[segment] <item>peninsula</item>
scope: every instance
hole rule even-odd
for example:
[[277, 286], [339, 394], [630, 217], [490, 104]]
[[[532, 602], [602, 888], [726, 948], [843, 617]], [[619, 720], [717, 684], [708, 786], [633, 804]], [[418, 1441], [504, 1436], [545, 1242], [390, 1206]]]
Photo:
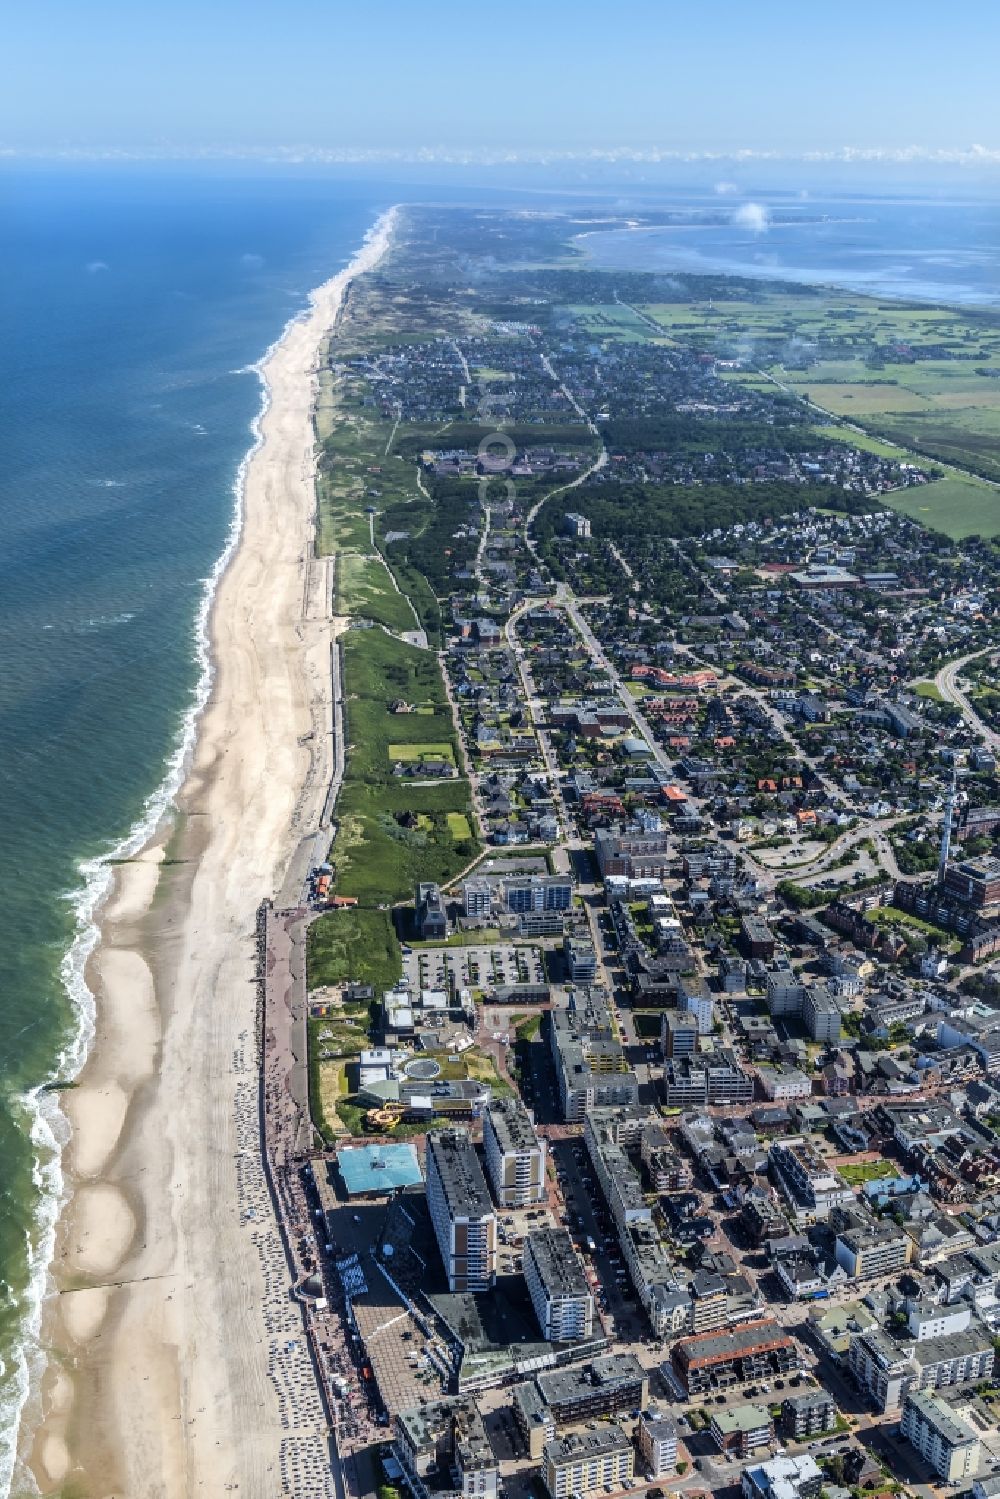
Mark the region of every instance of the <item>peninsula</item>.
[[245, 530], [212, 612], [217, 677], [175, 823], [118, 880], [94, 963], [100, 1031], [71, 1110], [75, 1191], [63, 1228], [45, 1418], [32, 1457], [42, 1485], [134, 1495], [217, 1494], [544, 1499], [631, 1492], [802, 1499], [874, 1489], [928, 1495], [959, 1482], [980, 1499], [996, 1494], [995, 1356], [1000, 1334], [1000, 934], [997, 476], [984, 444], [1000, 362], [1000, 317], [748, 280], [596, 270], [576, 238], [596, 209], [565, 214], [411, 207], [397, 212], [277, 345], [264, 371], [272, 395], [247, 480]]

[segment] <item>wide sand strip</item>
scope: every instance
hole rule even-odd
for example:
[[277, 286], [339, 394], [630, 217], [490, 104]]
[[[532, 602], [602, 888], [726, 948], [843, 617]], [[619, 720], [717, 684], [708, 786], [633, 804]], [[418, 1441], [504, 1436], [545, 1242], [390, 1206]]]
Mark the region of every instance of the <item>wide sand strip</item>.
[[315, 292], [309, 313], [291, 324], [262, 367], [271, 399], [261, 423], [262, 442], [247, 468], [241, 541], [218, 590], [210, 622], [215, 680], [179, 805], [182, 816], [165, 862], [159, 844], [117, 875], [90, 973], [98, 1004], [97, 1036], [78, 1088], [65, 1096], [75, 1133], [66, 1160], [75, 1190], [61, 1222], [47, 1335], [54, 1354], [43, 1389], [45, 1413], [27, 1457], [44, 1494], [70, 1479], [94, 1499], [170, 1499], [227, 1492], [268, 1499], [280, 1494], [282, 1443], [322, 1444], [324, 1427], [307, 1360], [283, 1351], [300, 1330], [261, 1173], [256, 1108], [254, 934], [258, 902], [277, 891], [299, 836], [317, 825], [331, 772], [330, 599], [318, 610], [311, 564], [315, 507], [315, 467], [312, 417], [317, 359], [352, 276], [373, 266], [384, 252], [392, 227], [387, 214], [351, 267]]

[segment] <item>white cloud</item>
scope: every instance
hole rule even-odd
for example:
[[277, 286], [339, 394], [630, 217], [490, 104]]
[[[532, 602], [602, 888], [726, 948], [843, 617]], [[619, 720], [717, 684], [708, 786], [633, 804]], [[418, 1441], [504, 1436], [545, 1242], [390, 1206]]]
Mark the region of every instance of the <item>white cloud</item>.
[[105, 262], [101, 260], [95, 260], [88, 263], [85, 268], [88, 274], [96, 274], [109, 271], [109, 265]]
[[[460, 148], [427, 145], [392, 148], [361, 148], [350, 146], [282, 145], [267, 147], [257, 145], [225, 146], [209, 143], [194, 148], [166, 143], [156, 148], [131, 150], [98, 147], [52, 148], [21, 148], [0, 142], [0, 159], [31, 159], [85, 161], [253, 160], [284, 164], [413, 163], [472, 166], [537, 165], [573, 163], [654, 165], [676, 163], [734, 164], [755, 162], [918, 164], [970, 167], [1000, 167], [1000, 145], [869, 147], [842, 146], [804, 152], [741, 147], [713, 150], [689, 150], [653, 145], [645, 147], [602, 147], [574, 150], [535, 148]], [[723, 179], [715, 189], [728, 196], [733, 186]]]
[[723, 180], [716, 183], [714, 189], [716, 194], [722, 196], [729, 196], [738, 193], [738, 185], [732, 182]]
[[770, 212], [764, 205], [753, 202], [748, 202], [741, 205], [733, 212], [733, 223], [741, 227], [748, 229], [754, 234], [761, 235], [766, 233], [770, 224]]
[[263, 267], [265, 263], [265, 259], [262, 255], [248, 251], [241, 256], [241, 265], [248, 269], [259, 269]]

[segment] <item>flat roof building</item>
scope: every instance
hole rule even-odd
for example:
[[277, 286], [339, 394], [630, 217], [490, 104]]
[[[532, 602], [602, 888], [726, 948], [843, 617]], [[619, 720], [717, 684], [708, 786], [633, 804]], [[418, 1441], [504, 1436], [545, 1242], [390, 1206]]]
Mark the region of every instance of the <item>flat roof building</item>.
[[532, 875], [521, 877], [513, 877], [504, 881], [502, 887], [504, 902], [509, 910], [516, 914], [531, 912], [559, 912], [569, 910], [572, 904], [573, 885], [571, 880], [566, 876]]
[[799, 1367], [799, 1355], [796, 1341], [770, 1318], [762, 1318], [722, 1332], [715, 1332], [683, 1338], [673, 1348], [671, 1357], [676, 1372], [689, 1397], [710, 1391], [734, 1390], [745, 1384], [767, 1380]]
[[442, 894], [439, 886], [432, 882], [421, 882], [416, 885], [415, 904], [415, 921], [418, 933], [422, 939], [431, 940], [442, 939], [447, 936], [447, 918]]
[[[471, 1397], [450, 1397], [431, 1401], [395, 1415], [393, 1448], [416, 1493], [426, 1499], [430, 1492], [461, 1494], [466, 1499], [497, 1499], [500, 1466], [493, 1451], [477, 1404]], [[454, 1484], [442, 1483], [441, 1474], [447, 1474], [454, 1479]]]
[[589, 938], [567, 935], [563, 942], [563, 950], [568, 976], [572, 982], [590, 984], [596, 976], [597, 961], [595, 948]]
[[906, 1396], [916, 1383], [916, 1371], [906, 1353], [890, 1340], [885, 1332], [876, 1325], [851, 1339], [848, 1354], [848, 1366], [857, 1383], [872, 1399], [878, 1410], [885, 1412], [900, 1409]]
[[413, 1144], [399, 1143], [344, 1147], [337, 1150], [337, 1164], [347, 1192], [349, 1196], [370, 1195], [384, 1195], [406, 1186], [419, 1185], [422, 1180], [418, 1157]]
[[823, 1484], [823, 1474], [814, 1458], [808, 1454], [795, 1457], [781, 1455], [756, 1467], [745, 1469], [741, 1479], [742, 1499], [812, 1499], [819, 1494]]
[[545, 1443], [554, 1437], [558, 1426], [610, 1415], [618, 1411], [645, 1407], [648, 1400], [648, 1376], [634, 1355], [600, 1357], [585, 1366], [540, 1373], [533, 1378], [515, 1386], [513, 1393], [514, 1416], [533, 1458], [541, 1457]]
[[581, 1121], [588, 1109], [607, 1106], [634, 1105], [638, 1100], [638, 1080], [629, 1069], [622, 1044], [612, 1023], [610, 1012], [602, 992], [586, 990], [576, 996], [568, 1009], [549, 1011], [550, 1042], [560, 1090], [560, 1098], [565, 1119], [574, 1122]]
[[736, 1455], [744, 1459], [770, 1444], [773, 1439], [773, 1424], [768, 1410], [762, 1407], [749, 1404], [726, 1409], [713, 1415], [711, 1425], [711, 1435], [720, 1451], [729, 1455]]
[[948, 863], [944, 874], [943, 891], [963, 904], [977, 909], [993, 906], [1000, 902], [1000, 859], [985, 857]]
[[836, 1423], [836, 1408], [832, 1397], [822, 1388], [797, 1396], [785, 1397], [781, 1403], [780, 1423], [782, 1434], [790, 1439], [800, 1441], [833, 1430]]
[[836, 1260], [851, 1278], [866, 1279], [894, 1274], [904, 1269], [910, 1261], [913, 1249], [913, 1239], [891, 1220], [884, 1219], [843, 1230], [836, 1238], [834, 1250]]
[[610, 1426], [602, 1429], [572, 1434], [547, 1442], [543, 1448], [542, 1477], [551, 1499], [562, 1499], [596, 1493], [606, 1488], [616, 1490], [631, 1485], [634, 1471], [634, 1449], [628, 1437], [617, 1427]]
[[981, 1449], [979, 1438], [969, 1426], [938, 1397], [914, 1390], [906, 1396], [900, 1428], [901, 1434], [906, 1438], [939, 1478], [948, 1483], [957, 1483], [972, 1476], [979, 1467]]
[[497, 1227], [495, 1214], [481, 1166], [468, 1134], [458, 1128], [428, 1134], [426, 1156], [427, 1203], [452, 1293], [486, 1291], [495, 1283], [497, 1268]]
[[569, 1234], [563, 1227], [538, 1230], [525, 1236], [523, 1255], [523, 1269], [528, 1290], [543, 1337], [548, 1341], [561, 1342], [574, 1341], [592, 1336], [594, 1302], [581, 1261], [574, 1248]]
[[790, 1205], [798, 1218], [826, 1218], [834, 1207], [850, 1205], [854, 1200], [854, 1193], [845, 1180], [825, 1162], [812, 1145], [799, 1135], [772, 1143], [769, 1150], [769, 1164]]
[[637, 1446], [649, 1473], [655, 1478], [674, 1472], [677, 1459], [678, 1444], [677, 1429], [673, 1419], [647, 1412], [641, 1415], [636, 1431]]
[[530, 1115], [520, 1099], [512, 1095], [492, 1099], [484, 1113], [483, 1140], [486, 1168], [496, 1202], [502, 1207], [516, 1207], [541, 1202], [545, 1196], [546, 1144], [537, 1135]]

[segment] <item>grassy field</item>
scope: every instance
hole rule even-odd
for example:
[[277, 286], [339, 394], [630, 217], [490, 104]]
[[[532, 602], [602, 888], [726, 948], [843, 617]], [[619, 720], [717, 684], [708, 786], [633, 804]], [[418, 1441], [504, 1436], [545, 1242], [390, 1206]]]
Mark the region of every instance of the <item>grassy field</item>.
[[941, 702], [947, 701], [941, 693], [934, 682], [929, 680], [916, 682], [914, 689], [918, 695], [934, 701]]
[[351, 980], [372, 984], [377, 991], [392, 987], [402, 974], [401, 953], [390, 915], [387, 911], [349, 908], [324, 913], [310, 925], [307, 940], [307, 986], [310, 990], [325, 985], [335, 985]]
[[898, 445], [871, 436], [866, 433], [838, 426], [817, 424], [812, 429], [820, 439], [826, 442], [836, 441], [891, 459], [906, 459], [909, 455], [901, 451]]
[[392, 762], [422, 762], [426, 760], [455, 763], [453, 746], [451, 742], [429, 742], [421, 741], [412, 743], [390, 743], [387, 747], [388, 758]]
[[314, 418], [317, 438], [322, 443], [331, 433], [334, 426], [336, 408], [333, 393], [333, 377], [330, 369], [323, 368], [319, 370]]
[[1000, 532], [1000, 489], [972, 478], [946, 477], [929, 485], [893, 492], [882, 496], [883, 501], [893, 509], [956, 540], [971, 535], [993, 536]]
[[327, 1144], [332, 1143], [344, 1130], [330, 1121], [337, 1120], [342, 1102], [347, 1095], [348, 1086], [346, 1072], [348, 1063], [360, 1054], [367, 1041], [365, 1027], [347, 1025], [342, 1022], [325, 1018], [310, 1018], [307, 1022], [307, 1055], [310, 1113], [313, 1124]]
[[812, 402], [835, 415], [852, 419], [890, 412], [926, 411], [931, 408], [927, 397], [900, 385], [890, 384], [878, 384], [862, 381], [855, 384], [813, 383], [808, 374], [792, 378], [784, 377], [784, 382], [799, 394], [807, 395]]
[[450, 812], [445, 815], [449, 832], [456, 841], [471, 839], [474, 835], [469, 819], [464, 813]]
[[584, 304], [570, 307], [565, 310], [595, 338], [634, 341], [656, 340], [656, 336], [630, 308], [614, 303], [604, 304]]
[[407, 599], [398, 592], [385, 566], [377, 557], [344, 551], [337, 555], [337, 611], [356, 617], [365, 617], [401, 633], [419, 628], [418, 621]]
[[[435, 656], [373, 630], [347, 634], [342, 645], [349, 743], [346, 774], [338, 806], [339, 825], [331, 856], [336, 866], [337, 892], [357, 897], [365, 907], [411, 899], [417, 880], [449, 881], [480, 849], [471, 832], [469, 787], [463, 777], [429, 787], [392, 777], [389, 745], [449, 746], [453, 761], [458, 764], [456, 736]], [[430, 708], [430, 713], [392, 714], [388, 708], [397, 697], [416, 707]], [[462, 816], [461, 835], [449, 817]]]

